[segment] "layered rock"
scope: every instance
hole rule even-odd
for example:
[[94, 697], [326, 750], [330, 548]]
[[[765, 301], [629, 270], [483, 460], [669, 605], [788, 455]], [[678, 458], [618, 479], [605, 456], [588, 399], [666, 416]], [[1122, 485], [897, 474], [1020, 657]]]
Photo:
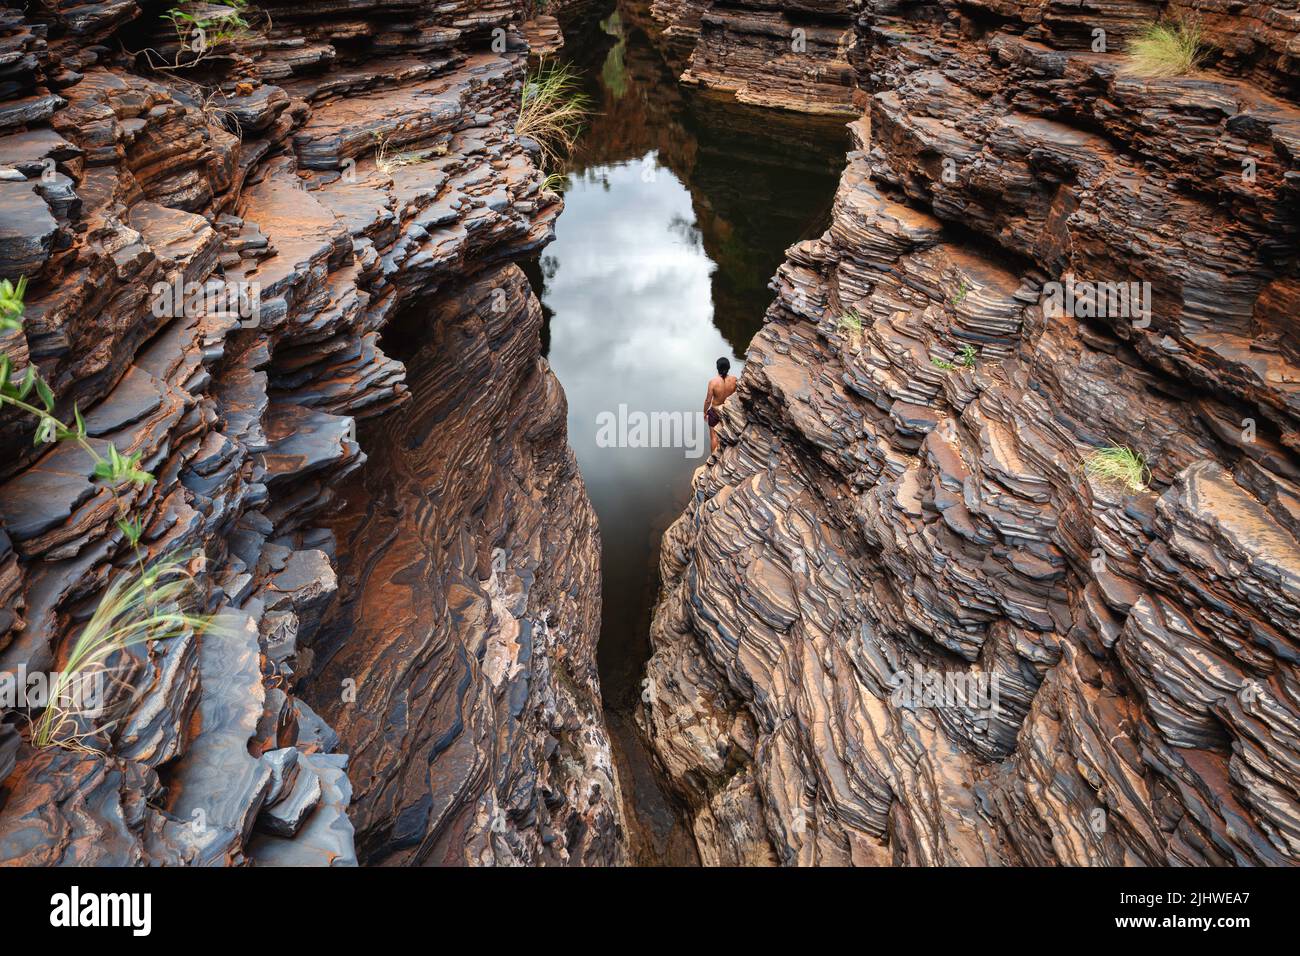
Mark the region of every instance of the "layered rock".
[[410, 319], [422, 342], [408, 364], [414, 401], [362, 434], [373, 459], [342, 488], [349, 505], [331, 525], [346, 561], [344, 608], [320, 650], [329, 660], [313, 683], [311, 699], [349, 745], [356, 791], [353, 817], [363, 860], [378, 863], [596, 864], [618, 862], [618, 793], [602, 718], [593, 644], [599, 631], [599, 542], [596, 521], [565, 437], [566, 405], [558, 382], [538, 353], [541, 308], [517, 265], [491, 269], [429, 310], [421, 305]]
[[653, 0], [649, 12], [662, 25], [661, 36], [666, 52], [686, 64], [681, 81], [733, 95], [740, 103], [816, 114], [850, 115], [854, 112], [855, 76], [849, 62], [854, 36], [852, 25], [853, 4], [846, 0], [798, 0], [780, 4], [756, 0]]
[[[1274, 94], [1289, 88], [1292, 60], [1259, 52], [1279, 49], [1280, 10], [1260, 11], [1270, 30], [1215, 22], [1207, 37], [1248, 36], [1258, 56], [1249, 65], [1229, 51], [1200, 76], [1150, 82], [1125, 74], [1123, 52], [1093, 53], [1086, 10], [1065, 30], [1048, 4], [1001, 4], [986, 21], [967, 6], [865, 3], [857, 49], [870, 98], [825, 236], [791, 248], [735, 398], [724, 408], [723, 452], [696, 475], [692, 505], [666, 536], [643, 723], [664, 772], [690, 805], [702, 859], [716, 863], [1292, 865], [1300, 858], [1299, 694], [1300, 492], [1293, 383], [1300, 377], [1288, 316], [1300, 290], [1296, 259], [1299, 109]], [[1148, 283], [1151, 309], [1055, 308], [1066, 281]], [[1151, 467], [1145, 490], [1102, 479], [1087, 465], [1097, 449], [1128, 445]], [[1102, 7], [1095, 25], [1122, 36], [1130, 7]]]
[[[473, 275], [532, 252], [548, 239], [559, 205], [512, 131], [528, 50], [518, 28], [528, 12], [516, 1], [376, 3], [262, 5], [248, 16], [250, 28], [196, 56], [192, 39], [135, 4], [57, 3], [49, 14], [0, 13], [0, 276], [30, 278], [24, 327], [2, 343], [18, 370], [35, 361], [55, 391], [61, 416], [83, 410], [90, 442], [137, 454], [156, 480], [116, 500], [91, 475], [92, 459], [71, 443], [32, 449], [29, 420], [5, 414], [6, 480], [0, 488], [0, 671], [56, 669], [110, 580], [131, 573], [132, 552], [113, 519], [122, 507], [141, 517], [147, 559], [182, 554], [197, 577], [211, 628], [128, 651], [117, 672], [131, 687], [92, 753], [30, 747], [8, 717], [0, 726], [0, 860], [23, 863], [191, 863], [342, 864], [355, 862], [347, 753], [360, 738], [339, 737], [293, 690], [313, 665], [312, 639], [332, 611], [340, 566], [351, 567], [328, 524], [346, 478], [366, 460], [354, 423], [389, 412], [412, 397], [402, 363], [384, 354], [379, 333], [410, 302], [452, 323]], [[567, 453], [552, 407], [537, 406], [512, 419], [533, 444], [482, 463], [486, 485], [545, 481]], [[570, 598], [571, 630], [535, 647], [571, 659], [574, 674], [591, 664], [593, 589]], [[253, 314], [207, 302], [157, 308], [156, 283], [254, 292]], [[568, 811], [588, 829], [576, 837], [566, 816], [567, 845], [614, 845], [617, 794]], [[546, 747], [540, 720], [516, 726], [508, 708], [488, 708], [479, 723], [518, 740], [519, 764]], [[556, 386], [536, 364], [536, 327], [524, 324], [503, 375], [518, 383], [527, 368], [544, 391]], [[526, 770], [497, 778], [475, 774], [456, 794], [545, 785]], [[492, 540], [512, 553], [538, 547], [534, 536], [495, 526]], [[542, 524], [551, 502], [541, 495], [518, 503], [521, 526]], [[435, 397], [453, 407], [470, 400], [490, 379]], [[598, 718], [582, 729], [594, 765], [604, 741]], [[587, 506], [578, 484], [561, 505], [579, 523]], [[575, 567], [593, 563], [596, 543], [588, 537], [573, 547]]]

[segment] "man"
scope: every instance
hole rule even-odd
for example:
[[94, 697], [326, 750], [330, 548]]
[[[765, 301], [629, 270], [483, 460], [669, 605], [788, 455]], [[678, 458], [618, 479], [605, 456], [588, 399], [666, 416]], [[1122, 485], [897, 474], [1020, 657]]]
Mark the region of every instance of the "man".
[[725, 356], [717, 359], [716, 367], [719, 374], [708, 383], [704, 412], [710, 430], [711, 452], [716, 454], [719, 444], [716, 428], [720, 421], [718, 409], [736, 390], [737, 382], [734, 376], [729, 375], [730, 362]]

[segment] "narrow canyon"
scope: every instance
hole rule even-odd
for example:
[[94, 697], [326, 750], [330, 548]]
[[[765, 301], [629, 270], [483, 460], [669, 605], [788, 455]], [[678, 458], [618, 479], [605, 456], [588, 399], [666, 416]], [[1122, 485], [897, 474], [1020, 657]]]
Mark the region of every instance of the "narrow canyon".
[[[49, 0], [0, 6], [0, 808], [0, 866], [1291, 866], [1300, 861], [1300, 18], [1295, 3], [1206, 0], [328, 0], [318, 3]], [[582, 117], [555, 142], [525, 119], [552, 82]], [[699, 401], [720, 354], [737, 376], [710, 450]], [[684, 423], [660, 448], [600, 429], [631, 414]], [[70, 675], [95, 686], [95, 710], [58, 705]]]

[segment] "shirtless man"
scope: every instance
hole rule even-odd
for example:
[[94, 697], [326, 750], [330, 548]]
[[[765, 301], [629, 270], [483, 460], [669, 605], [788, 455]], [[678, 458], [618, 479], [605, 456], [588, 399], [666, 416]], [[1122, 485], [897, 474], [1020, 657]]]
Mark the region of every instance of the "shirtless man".
[[705, 416], [710, 430], [711, 452], [716, 454], [719, 444], [716, 428], [721, 419], [718, 409], [737, 389], [737, 379], [729, 374], [730, 362], [725, 356], [719, 358], [716, 363], [718, 375], [711, 379], [708, 385], [704, 407]]

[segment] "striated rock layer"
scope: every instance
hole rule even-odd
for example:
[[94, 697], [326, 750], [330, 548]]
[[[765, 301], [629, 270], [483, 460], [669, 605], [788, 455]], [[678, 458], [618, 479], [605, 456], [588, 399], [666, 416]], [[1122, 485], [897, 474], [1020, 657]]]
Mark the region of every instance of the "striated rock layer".
[[659, 37], [668, 56], [684, 65], [681, 82], [734, 95], [738, 102], [814, 114], [851, 115], [855, 112], [855, 75], [849, 59], [855, 37], [852, 27], [852, 0], [794, 0], [778, 3], [767, 0], [652, 0], [649, 13], [660, 24]]
[[356, 791], [353, 818], [363, 861], [382, 863], [617, 863], [618, 791], [602, 717], [593, 643], [599, 631], [599, 541], [596, 520], [565, 438], [566, 404], [558, 382], [538, 353], [541, 308], [517, 265], [504, 265], [457, 289], [429, 314], [421, 305], [413, 317], [422, 343], [408, 364], [414, 401], [362, 434], [372, 459], [341, 489], [349, 505], [331, 524], [343, 555], [345, 604], [320, 651], [330, 658], [313, 685], [313, 701], [349, 745]]
[[[661, 767], [688, 805], [705, 863], [1286, 865], [1300, 861], [1300, 588], [1300, 357], [1295, 336], [1300, 113], [1293, 101], [1295, 22], [1274, 6], [1234, 19], [1206, 17], [1210, 66], [1197, 76], [1151, 82], [1124, 74], [1122, 44], [1132, 5], [1097, 6], [1097, 24], [1117, 40], [1106, 54], [1091, 51], [1089, 11], [1042, 4], [864, 3], [858, 26], [858, 62], [871, 95], [825, 236], [793, 247], [773, 283], [777, 297], [752, 345], [737, 396], [723, 409], [722, 453], [696, 474], [692, 504], [666, 536], [643, 723]], [[1076, 281], [1149, 283], [1150, 313], [1055, 307], [1049, 284]], [[1144, 457], [1152, 474], [1143, 492], [1096, 476], [1085, 465], [1104, 446], [1127, 446]]]
[[[510, 821], [497, 858], [510, 858], [522, 830], [535, 826], [518, 856], [577, 860], [614, 858], [618, 794], [596, 785], [609, 757], [589, 682], [597, 591], [592, 584], [560, 593], [561, 583], [597, 562], [595, 538], [574, 532], [565, 561], [499, 592], [477, 588], [465, 555], [498, 545], [516, 570], [557, 541], [541, 531], [553, 506], [575, 530], [590, 529], [590, 511], [579, 483], [548, 492], [569, 467], [557, 385], [537, 360], [536, 307], [506, 262], [534, 253], [550, 236], [559, 205], [512, 131], [528, 50], [518, 27], [531, 12], [518, 0], [259, 5], [246, 31], [195, 60], [172, 25], [139, 4], [64, 2], [0, 14], [0, 277], [30, 279], [24, 327], [0, 341], [19, 373], [33, 361], [53, 387], [64, 420], [79, 406], [92, 444], [111, 441], [157, 477], [124, 501], [141, 519], [147, 556], [183, 555], [196, 575], [216, 626], [125, 653], [113, 721], [90, 752], [31, 748], [20, 714], [0, 713], [0, 863], [355, 863], [349, 805], [356, 786], [363, 838], [378, 828], [419, 835], [421, 825], [407, 803], [517, 807], [546, 798], [546, 813]], [[519, 326], [488, 341], [503, 356], [471, 378], [429, 379], [413, 409], [470, 407], [484, 390], [528, 388], [537, 400], [497, 410], [517, 443], [492, 446], [464, 500], [441, 497], [442, 516], [474, 513], [477, 524], [429, 536], [426, 557], [453, 609], [482, 611], [482, 620], [444, 622], [438, 641], [465, 637], [456, 656], [419, 658], [421, 690], [461, 680], [468, 667], [488, 675], [480, 709], [463, 712], [475, 732], [457, 741], [444, 725], [443, 696], [372, 714], [482, 767], [455, 779], [427, 775], [429, 750], [389, 755], [381, 772], [402, 777], [401, 794], [376, 803], [370, 731], [353, 713], [331, 710], [344, 740], [294, 692], [314, 666], [313, 637], [334, 608], [340, 564], [356, 575], [328, 520], [365, 457], [355, 421], [387, 413], [412, 397], [403, 364], [383, 353], [379, 333], [405, 304], [423, 311], [423, 334], [453, 336], [491, 280]], [[109, 581], [128, 573], [132, 562], [109, 491], [91, 480], [91, 458], [73, 444], [32, 448], [30, 419], [0, 415], [5, 467], [0, 486], [0, 671], [57, 669]], [[201, 302], [181, 310], [153, 308], [155, 282], [256, 290], [261, 306], [251, 319]], [[351, 661], [357, 700], [381, 705], [380, 688], [411, 690], [407, 664], [377, 642]], [[546, 601], [565, 630], [524, 642], [513, 619]], [[450, 461], [466, 436], [448, 431], [423, 452]], [[516, 510], [508, 525], [474, 512], [489, 500]], [[545, 770], [552, 732], [563, 746], [563, 769]], [[548, 685], [563, 658], [572, 689]], [[369, 541], [359, 560], [380, 560], [383, 546]], [[354, 746], [365, 776], [347, 765]]]

